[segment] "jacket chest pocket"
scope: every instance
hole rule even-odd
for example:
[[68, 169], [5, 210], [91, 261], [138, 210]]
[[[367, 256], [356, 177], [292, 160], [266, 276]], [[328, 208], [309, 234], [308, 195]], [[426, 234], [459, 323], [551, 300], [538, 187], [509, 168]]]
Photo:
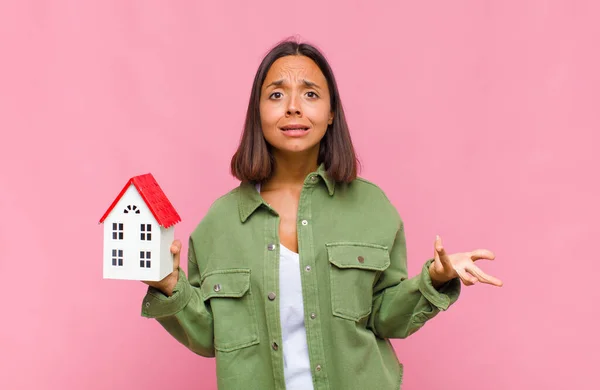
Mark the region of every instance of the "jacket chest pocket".
[[326, 244], [330, 266], [331, 299], [333, 315], [350, 320], [357, 321], [369, 315], [372, 309], [373, 287], [379, 274], [390, 266], [389, 254], [386, 247], [375, 244], [342, 242]]
[[213, 315], [214, 327], [214, 341], [215, 349], [222, 352], [228, 352], [243, 348], [251, 345], [258, 344], [259, 340], [256, 313], [253, 296], [250, 287], [250, 269], [226, 269], [208, 272], [203, 277], [201, 285], [201, 294], [204, 301], [209, 300]]

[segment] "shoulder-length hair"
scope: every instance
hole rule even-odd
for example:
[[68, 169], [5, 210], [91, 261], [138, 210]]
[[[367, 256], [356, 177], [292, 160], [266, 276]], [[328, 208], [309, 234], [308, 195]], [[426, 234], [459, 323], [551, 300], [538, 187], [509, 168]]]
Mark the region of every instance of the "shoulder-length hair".
[[343, 109], [336, 81], [329, 63], [321, 52], [312, 45], [288, 39], [281, 42], [272, 48], [263, 59], [255, 75], [253, 83], [244, 126], [239, 145], [231, 160], [231, 174], [241, 181], [258, 182], [268, 180], [272, 175], [275, 161], [271, 152], [271, 147], [266, 141], [263, 135], [260, 114], [260, 101], [262, 85], [271, 66], [278, 59], [285, 56], [296, 55], [305, 56], [313, 60], [320, 69], [327, 81], [330, 95], [330, 105], [334, 114], [333, 123], [329, 125], [321, 142], [318, 158], [318, 164], [323, 163], [329, 177], [335, 181], [349, 183], [357, 177], [359, 162], [356, 155]]

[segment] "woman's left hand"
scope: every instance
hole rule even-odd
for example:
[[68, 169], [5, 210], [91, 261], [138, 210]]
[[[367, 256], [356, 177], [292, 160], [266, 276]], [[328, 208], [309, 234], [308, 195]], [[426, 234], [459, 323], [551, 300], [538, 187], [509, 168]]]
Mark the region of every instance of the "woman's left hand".
[[474, 262], [481, 259], [492, 260], [496, 257], [490, 250], [481, 249], [470, 252], [466, 252], [453, 254], [447, 254], [444, 250], [441, 239], [438, 235], [434, 245], [434, 251], [435, 261], [430, 265], [429, 269], [430, 277], [435, 288], [438, 287], [444, 283], [459, 276], [464, 285], [470, 286], [479, 282], [489, 284], [500, 287], [504, 284], [498, 279], [483, 272]]

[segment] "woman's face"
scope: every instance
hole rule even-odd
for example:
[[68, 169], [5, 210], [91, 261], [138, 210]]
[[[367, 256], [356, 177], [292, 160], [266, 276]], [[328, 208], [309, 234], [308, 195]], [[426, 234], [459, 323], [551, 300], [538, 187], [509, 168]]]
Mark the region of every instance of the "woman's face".
[[267, 74], [261, 90], [260, 107], [260, 113], [263, 133], [266, 140], [274, 149], [275, 153], [291, 153], [306, 152], [310, 155], [318, 156], [319, 144], [325, 133], [329, 124], [333, 122], [333, 113], [330, 106], [330, 96], [326, 79], [314, 61], [307, 57], [294, 55], [280, 58], [274, 62]]

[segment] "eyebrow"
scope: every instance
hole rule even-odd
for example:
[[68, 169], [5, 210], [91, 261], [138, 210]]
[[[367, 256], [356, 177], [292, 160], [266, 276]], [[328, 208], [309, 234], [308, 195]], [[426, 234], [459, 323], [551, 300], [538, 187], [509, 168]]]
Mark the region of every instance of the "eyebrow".
[[[321, 89], [321, 87], [315, 83], [311, 81], [304, 79], [303, 79], [302, 83], [307, 87], [319, 89]], [[280, 79], [270, 83], [270, 84], [265, 87], [265, 89], [267, 89], [272, 86], [274, 86], [278, 87], [284, 84], [286, 84], [285, 83], [284, 79]]]

